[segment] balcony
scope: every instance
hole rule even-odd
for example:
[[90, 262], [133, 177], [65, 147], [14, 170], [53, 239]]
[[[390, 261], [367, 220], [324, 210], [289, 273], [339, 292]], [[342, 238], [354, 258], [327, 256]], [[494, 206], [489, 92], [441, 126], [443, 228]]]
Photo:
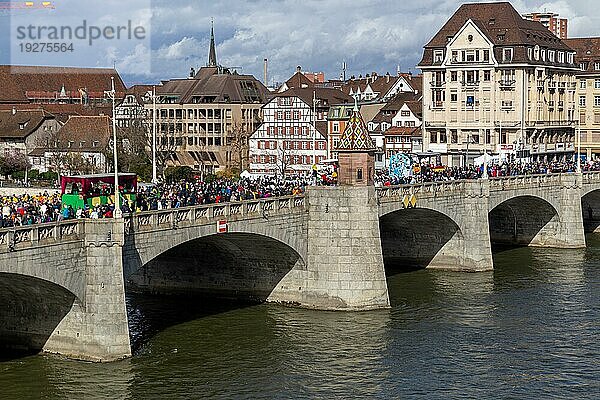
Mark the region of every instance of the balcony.
[[503, 88], [510, 88], [515, 86], [516, 82], [515, 80], [503, 79], [502, 78], [499, 82], [500, 87]]
[[475, 81], [461, 81], [462, 86], [467, 87], [474, 87], [479, 86], [480, 82], [479, 80]]
[[557, 82], [553, 81], [549, 81], [548, 84], [548, 89], [551, 90], [555, 90], [557, 87]]
[[433, 101], [431, 107], [431, 109], [443, 109], [444, 105], [444, 102], [442, 101]]
[[443, 88], [446, 84], [446, 82], [445, 81], [433, 80], [435, 81], [431, 81], [430, 84], [431, 88]]

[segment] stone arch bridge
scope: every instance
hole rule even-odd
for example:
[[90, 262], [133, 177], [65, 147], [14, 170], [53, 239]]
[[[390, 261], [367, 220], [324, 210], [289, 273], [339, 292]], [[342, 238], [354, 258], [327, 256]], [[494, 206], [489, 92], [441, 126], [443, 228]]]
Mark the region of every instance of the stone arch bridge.
[[341, 310], [362, 310], [389, 307], [384, 263], [464, 271], [484, 271], [493, 269], [491, 243], [570, 248], [585, 247], [584, 227], [594, 231], [600, 220], [600, 172], [580, 174], [550, 174], [384, 187], [310, 187], [305, 196], [273, 198], [140, 213], [117, 220], [82, 220], [0, 229], [0, 337], [7, 346], [43, 350], [79, 359], [109, 361], [131, 355], [125, 298], [125, 288], [156, 293], [182, 293], [253, 299], [318, 309]]

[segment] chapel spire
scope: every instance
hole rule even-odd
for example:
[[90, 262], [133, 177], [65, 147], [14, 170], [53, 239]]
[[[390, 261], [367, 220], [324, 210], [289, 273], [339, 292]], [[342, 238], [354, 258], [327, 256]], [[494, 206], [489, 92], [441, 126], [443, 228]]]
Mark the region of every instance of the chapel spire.
[[214, 21], [215, 20], [211, 19], [211, 31], [210, 46], [208, 62], [208, 66], [211, 67], [216, 67], [217, 65], [214, 34]]

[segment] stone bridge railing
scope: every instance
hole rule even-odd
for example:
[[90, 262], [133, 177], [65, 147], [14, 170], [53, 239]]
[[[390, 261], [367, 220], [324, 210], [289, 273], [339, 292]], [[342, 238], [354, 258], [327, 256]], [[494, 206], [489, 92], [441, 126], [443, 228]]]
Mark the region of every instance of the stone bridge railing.
[[420, 184], [398, 185], [386, 187], [381, 187], [376, 189], [379, 202], [410, 201], [413, 196], [426, 197], [435, 197], [456, 195], [463, 192], [465, 188], [466, 180], [454, 180], [456, 181], [432, 182], [424, 183]]
[[70, 220], [51, 223], [38, 224], [7, 228], [0, 229], [0, 252], [8, 252], [18, 250], [25, 248], [53, 244], [68, 241], [74, 241], [82, 239], [83, 233], [83, 220]]
[[252, 200], [186, 207], [156, 211], [148, 211], [129, 215], [125, 215], [125, 233], [131, 233], [137, 231], [142, 231], [162, 229], [176, 229], [181, 227], [205, 224], [224, 219], [228, 220], [261, 217], [267, 217], [279, 214], [286, 213], [293, 209], [305, 209], [305, 196], [301, 196], [293, 196], [277, 197]]
[[582, 175], [582, 183], [585, 184], [599, 184], [600, 186], [600, 171], [592, 171], [588, 172], [584, 172]]
[[489, 178], [489, 191], [495, 191], [514, 190], [518, 189], [536, 187], [555, 187], [561, 185], [561, 177], [565, 174], [559, 173], [555, 174], [546, 174], [528, 175], [508, 176]]

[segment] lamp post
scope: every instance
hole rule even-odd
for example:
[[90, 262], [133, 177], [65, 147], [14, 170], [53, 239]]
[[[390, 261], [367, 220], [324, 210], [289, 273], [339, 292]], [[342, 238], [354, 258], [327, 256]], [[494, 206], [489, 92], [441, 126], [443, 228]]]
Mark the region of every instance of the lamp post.
[[316, 91], [313, 91], [313, 131], [314, 129], [313, 136], [313, 144], [312, 142], [313, 150], [313, 163], [316, 167], [317, 162], [316, 159], [316, 137], [317, 133], [316, 120]]
[[153, 86], [153, 96], [152, 94], [153, 102], [153, 111], [152, 125], [153, 123], [152, 130], [152, 183], [157, 184], [157, 176], [156, 153], [156, 95], [155, 86]]
[[111, 77], [111, 84], [112, 106], [112, 118], [113, 140], [113, 151], [114, 173], [114, 201], [115, 207], [113, 217], [116, 218], [122, 218], [122, 213], [120, 208], [119, 195], [118, 167], [117, 147], [117, 143], [115, 111], [115, 107], [116, 93], [114, 83], [114, 77]]
[[581, 119], [579, 102], [577, 102], [578, 115], [576, 115], [577, 119], [577, 131], [576, 133], [577, 149], [576, 155], [577, 159], [577, 170], [576, 168], [577, 173], [581, 173], [582, 172], [581, 167]]

